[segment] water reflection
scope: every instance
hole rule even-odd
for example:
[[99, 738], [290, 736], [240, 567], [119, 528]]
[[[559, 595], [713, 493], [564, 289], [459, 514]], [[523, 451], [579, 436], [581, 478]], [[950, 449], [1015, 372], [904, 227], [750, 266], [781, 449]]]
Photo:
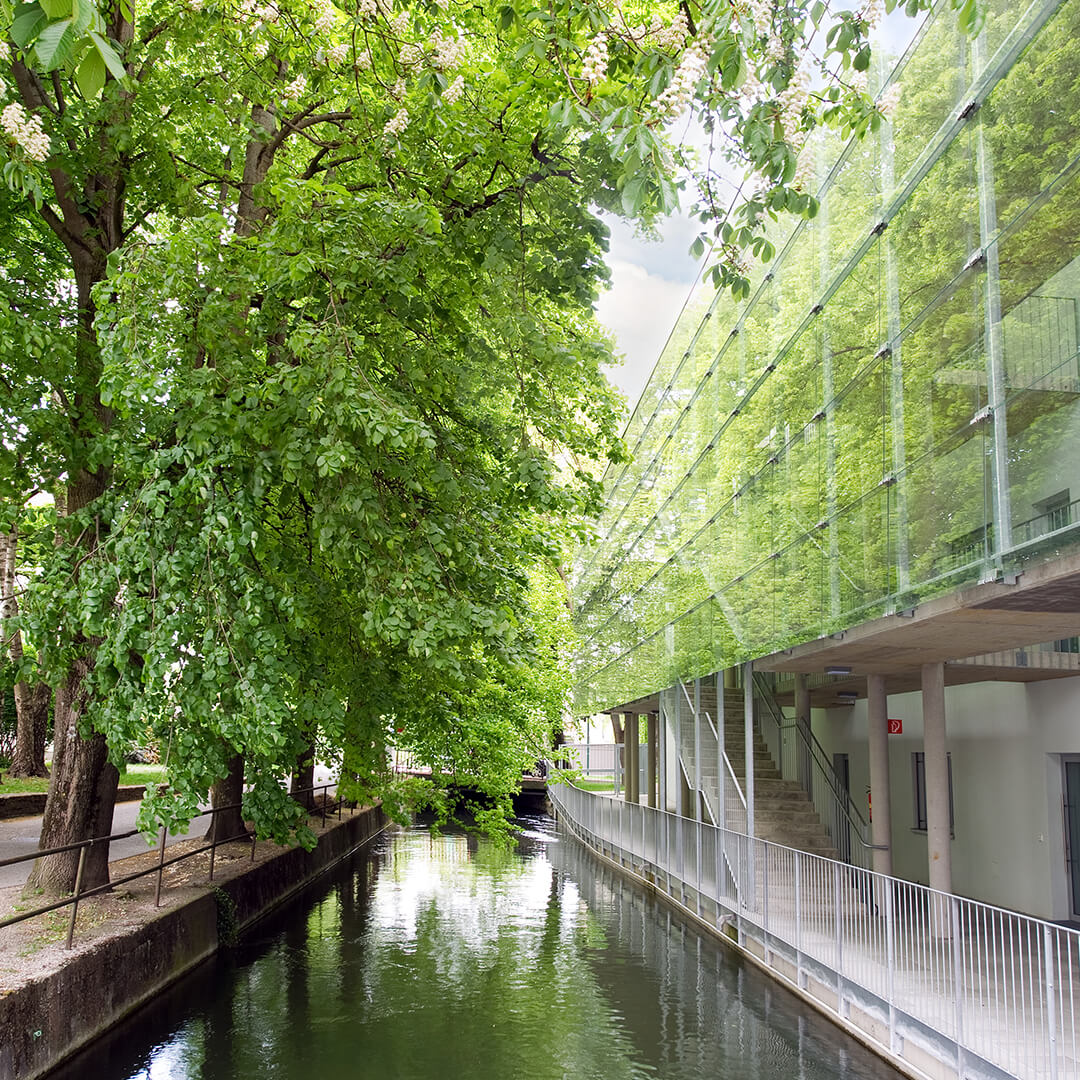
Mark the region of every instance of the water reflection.
[[384, 837], [368, 856], [361, 856], [219, 961], [209, 965], [59, 1074], [56, 1080], [92, 1075], [103, 1080], [220, 1080], [362, 1076], [385, 1078], [431, 1077], [630, 1078], [885, 1078], [897, 1075], [726, 951], [602, 868], [572, 840], [557, 840], [548, 819], [529, 819], [517, 851], [502, 851], [470, 835], [415, 828]]

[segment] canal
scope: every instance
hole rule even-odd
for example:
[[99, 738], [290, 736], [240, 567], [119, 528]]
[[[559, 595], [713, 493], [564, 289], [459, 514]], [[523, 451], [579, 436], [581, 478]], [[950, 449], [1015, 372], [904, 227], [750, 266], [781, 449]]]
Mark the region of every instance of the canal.
[[443, 1077], [545, 1080], [626, 1080], [630, 1078], [763, 1080], [891, 1080], [899, 1075], [714, 940], [614, 875], [545, 818], [527, 818], [517, 850], [505, 851], [464, 832], [435, 833], [422, 826], [386, 833], [270, 919], [57, 1072], [49, 1080], [251, 1080], [332, 1080], [349, 1077], [407, 1080]]

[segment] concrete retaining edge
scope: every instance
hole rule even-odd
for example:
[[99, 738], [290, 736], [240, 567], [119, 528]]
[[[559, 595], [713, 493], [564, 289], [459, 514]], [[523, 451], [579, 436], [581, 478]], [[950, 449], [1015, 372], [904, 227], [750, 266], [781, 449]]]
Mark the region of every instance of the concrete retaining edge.
[[812, 1008], [821, 1016], [846, 1033], [881, 1060], [912, 1080], [947, 1080], [948, 1075], [941, 1067], [941, 1063], [927, 1057], [918, 1064], [888, 1051], [855, 1023], [841, 1018], [813, 994], [780, 975], [776, 968], [766, 962], [755, 952], [739, 943], [737, 939], [716, 926], [652, 881], [608, 856], [572, 831], [568, 830], [571, 837], [588, 851], [590, 855], [627, 880], [679, 913], [714, 939], [735, 952], [780, 986]]
[[162, 910], [161, 914], [128, 935], [103, 941], [75, 955], [64, 967], [0, 997], [0, 1080], [36, 1080], [84, 1047], [204, 960], [386, 827], [388, 822], [380, 806], [359, 812], [328, 829], [311, 852], [291, 847], [187, 902]]
[[[22, 793], [18, 794], [0, 794], [0, 821], [22, 817], [39, 816], [43, 814], [46, 800], [46, 793]], [[130, 785], [117, 788], [116, 803], [138, 801], [142, 799], [146, 790], [144, 785]]]

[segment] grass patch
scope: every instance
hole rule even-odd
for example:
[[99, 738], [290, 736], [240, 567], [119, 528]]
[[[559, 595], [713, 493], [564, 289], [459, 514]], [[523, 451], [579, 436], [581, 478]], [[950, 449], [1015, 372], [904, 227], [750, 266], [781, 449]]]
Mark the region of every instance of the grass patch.
[[[120, 785], [144, 785], [152, 783], [167, 783], [167, 772], [163, 765], [144, 764], [128, 766], [120, 775]], [[48, 789], [48, 780], [43, 778], [14, 779], [6, 776], [0, 778], [0, 795], [9, 794], [45, 793]]]
[[587, 791], [612, 791], [614, 786], [612, 781], [580, 779], [574, 782], [574, 786]]

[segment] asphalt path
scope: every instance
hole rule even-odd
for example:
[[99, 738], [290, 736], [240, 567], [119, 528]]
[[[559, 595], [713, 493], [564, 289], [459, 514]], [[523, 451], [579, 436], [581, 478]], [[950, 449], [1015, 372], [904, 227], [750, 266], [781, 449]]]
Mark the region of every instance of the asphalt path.
[[[41, 815], [0, 821], [0, 861], [22, 855], [31, 855], [37, 850], [42, 822]], [[157, 838], [150, 844], [141, 833], [123, 840], [113, 841], [110, 845], [110, 862], [158, 848]], [[117, 803], [114, 812], [111, 832], [115, 834], [134, 829], [140, 802]], [[0, 888], [24, 884], [34, 862], [29, 860], [0, 868]], [[195, 819], [186, 836], [168, 836], [166, 847], [178, 840], [200, 836], [209, 827], [209, 817]], [[316, 771], [315, 784], [322, 784], [332, 779], [329, 770], [320, 769]]]

